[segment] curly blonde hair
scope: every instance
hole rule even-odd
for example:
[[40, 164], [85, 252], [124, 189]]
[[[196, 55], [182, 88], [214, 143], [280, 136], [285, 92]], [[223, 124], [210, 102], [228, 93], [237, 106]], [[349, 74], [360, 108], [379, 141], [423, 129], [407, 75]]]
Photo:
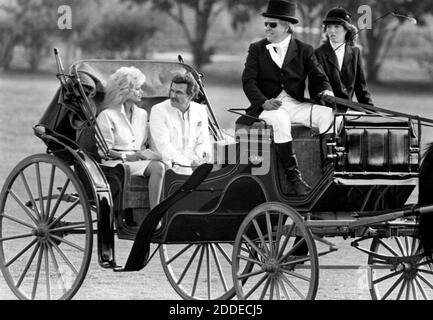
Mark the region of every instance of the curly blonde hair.
[[103, 105], [105, 109], [110, 108], [114, 108], [118, 107], [124, 103], [126, 95], [132, 90], [137, 87], [141, 87], [146, 81], [146, 77], [140, 70], [135, 67], [131, 66], [132, 67], [121, 67], [110, 76], [107, 82], [105, 93], [105, 97]]

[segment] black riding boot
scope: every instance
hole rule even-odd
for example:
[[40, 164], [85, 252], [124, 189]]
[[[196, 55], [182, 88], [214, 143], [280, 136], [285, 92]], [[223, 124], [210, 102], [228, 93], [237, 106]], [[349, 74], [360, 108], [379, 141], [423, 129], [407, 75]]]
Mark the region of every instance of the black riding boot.
[[331, 158], [327, 158], [328, 152], [328, 147], [327, 143], [331, 140], [334, 140], [334, 134], [333, 133], [329, 134], [326, 134], [321, 137], [321, 165], [322, 173], [325, 173], [329, 168], [333, 166], [334, 162], [335, 161]]
[[293, 151], [292, 142], [286, 142], [288, 143], [276, 144], [275, 143], [278, 156], [283, 165], [287, 178], [288, 182], [293, 194], [304, 196], [312, 189], [303, 179], [300, 171], [298, 165], [296, 157]]

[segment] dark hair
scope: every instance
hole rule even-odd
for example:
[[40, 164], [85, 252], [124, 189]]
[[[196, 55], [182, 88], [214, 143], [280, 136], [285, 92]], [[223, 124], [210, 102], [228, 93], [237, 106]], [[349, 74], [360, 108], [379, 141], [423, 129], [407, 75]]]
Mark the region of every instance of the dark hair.
[[199, 86], [196, 81], [192, 74], [188, 72], [189, 73], [183, 74], [177, 74], [173, 77], [172, 82], [172, 83], [181, 84], [187, 84], [187, 94], [193, 98], [197, 98], [196, 97], [199, 91]]
[[[345, 22], [343, 23], [335, 23], [336, 24], [342, 25], [347, 31], [345, 38], [345, 42], [351, 46], [355, 46], [358, 36], [357, 38], [358, 29], [352, 24]], [[326, 42], [328, 39], [326, 32], [327, 26], [334, 23], [327, 23], [323, 25], [323, 31], [325, 34], [326, 35], [325, 40]]]

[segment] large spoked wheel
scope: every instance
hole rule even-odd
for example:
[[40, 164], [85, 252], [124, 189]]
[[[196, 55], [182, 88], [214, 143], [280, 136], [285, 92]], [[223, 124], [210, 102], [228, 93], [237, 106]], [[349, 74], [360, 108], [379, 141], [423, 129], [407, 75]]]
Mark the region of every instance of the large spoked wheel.
[[[160, 255], [164, 271], [171, 285], [178, 294], [185, 300], [227, 300], [233, 298], [235, 294], [231, 276], [232, 262], [231, 257], [233, 249], [233, 244], [227, 243], [204, 243], [202, 244], [168, 244], [160, 246]], [[252, 268], [251, 263], [245, 263], [242, 267], [245, 273]], [[247, 251], [246, 247], [241, 249]]]
[[377, 300], [430, 300], [433, 296], [433, 272], [429, 267], [427, 262], [421, 253], [421, 247], [418, 239], [411, 236], [406, 236], [402, 237], [393, 237], [388, 239], [376, 238], [373, 239], [370, 250], [379, 256], [370, 254], [368, 260], [369, 270], [368, 275], [372, 299]]
[[42, 154], [28, 157], [17, 165], [6, 180], [0, 195], [0, 268], [8, 285], [17, 297], [21, 299], [71, 299], [80, 287], [86, 275], [90, 262], [92, 250], [93, 232], [91, 215], [87, 198], [84, 189], [74, 173], [68, 166], [59, 159], [50, 155]]
[[[260, 300], [264, 299], [275, 300], [293, 300], [297, 299], [304, 300], [314, 299], [317, 291], [319, 272], [318, 257], [315, 243], [310, 230], [305, 225], [301, 216], [294, 210], [288, 206], [281, 203], [265, 203], [253, 209], [240, 226], [236, 239], [232, 258], [233, 262], [232, 274], [236, 292], [239, 299], [245, 299]], [[254, 265], [248, 273], [240, 273], [240, 266], [246, 261]], [[247, 245], [254, 254], [247, 255], [240, 247]], [[309, 249], [299, 250], [304, 247]]]

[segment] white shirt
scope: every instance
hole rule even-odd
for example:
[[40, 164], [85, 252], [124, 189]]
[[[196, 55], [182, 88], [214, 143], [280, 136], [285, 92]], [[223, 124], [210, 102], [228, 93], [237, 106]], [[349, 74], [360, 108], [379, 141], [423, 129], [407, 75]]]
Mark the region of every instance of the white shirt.
[[116, 109], [112, 108], [104, 110], [97, 118], [97, 122], [104, 137], [108, 147], [110, 150], [123, 151], [138, 151], [146, 149], [146, 143], [149, 136], [147, 121], [148, 117], [146, 110], [133, 106], [132, 109], [132, 122], [129, 121], [126, 115], [124, 105]]
[[[282, 68], [283, 63], [289, 47], [292, 36], [289, 34], [284, 40], [278, 43], [271, 43], [266, 46], [270, 53], [271, 57], [276, 64], [281, 68]], [[274, 50], [276, 49], [277, 51]]]
[[150, 129], [152, 148], [162, 155], [164, 161], [179, 174], [192, 174], [192, 169], [179, 166], [179, 164], [185, 166], [191, 166], [193, 161], [204, 162], [210, 162], [212, 157], [212, 150], [208, 126], [208, 118], [205, 106], [192, 102], [187, 112], [183, 113], [178, 109], [172, 106], [170, 99], [165, 101], [152, 107], [150, 118]]
[[[344, 43], [336, 44], [330, 41], [331, 47], [333, 48], [334, 52], [336, 55], [339, 67], [340, 72], [341, 71], [344, 59], [345, 51], [345, 45]], [[339, 48], [336, 50], [334, 49]]]

